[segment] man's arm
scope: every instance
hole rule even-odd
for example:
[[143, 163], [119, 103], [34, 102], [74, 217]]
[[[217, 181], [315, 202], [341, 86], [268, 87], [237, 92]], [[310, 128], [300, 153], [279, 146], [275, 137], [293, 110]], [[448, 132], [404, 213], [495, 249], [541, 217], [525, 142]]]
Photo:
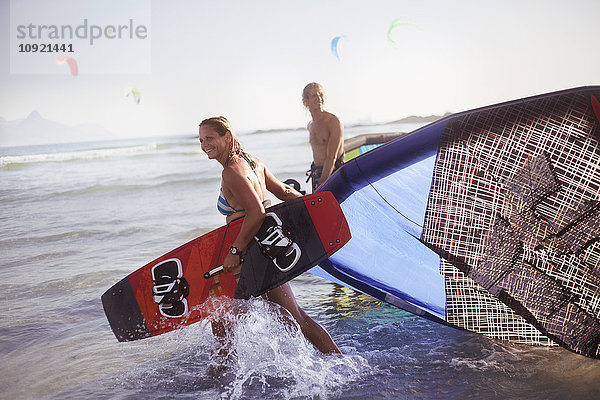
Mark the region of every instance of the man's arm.
[[341, 122], [337, 117], [333, 116], [328, 125], [329, 131], [329, 137], [327, 145], [327, 151], [323, 166], [322, 174], [319, 180], [319, 185], [323, 184], [330, 176], [332, 174], [334, 167], [338, 150], [342, 147], [343, 135], [343, 126]]

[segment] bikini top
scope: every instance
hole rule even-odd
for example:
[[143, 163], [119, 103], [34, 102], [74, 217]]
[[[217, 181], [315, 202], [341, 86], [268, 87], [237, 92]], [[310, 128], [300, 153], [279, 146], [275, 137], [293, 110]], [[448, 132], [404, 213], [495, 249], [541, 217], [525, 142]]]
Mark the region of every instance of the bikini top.
[[[237, 212], [244, 212], [244, 209], [237, 210], [230, 206], [223, 194], [222, 186], [221, 186], [217, 202], [217, 210], [223, 215], [227, 217]], [[250, 166], [250, 160], [242, 153], [240, 155]], [[266, 208], [270, 203], [269, 199], [262, 202]], [[253, 167], [252, 170], [257, 176], [256, 172]]]
[[222, 214], [225, 216], [229, 216], [237, 212], [246, 211], [242, 209], [238, 210], [237, 210], [231, 207], [228, 203], [226, 199], [223, 194], [222, 187], [221, 187], [217, 202], [217, 210]]

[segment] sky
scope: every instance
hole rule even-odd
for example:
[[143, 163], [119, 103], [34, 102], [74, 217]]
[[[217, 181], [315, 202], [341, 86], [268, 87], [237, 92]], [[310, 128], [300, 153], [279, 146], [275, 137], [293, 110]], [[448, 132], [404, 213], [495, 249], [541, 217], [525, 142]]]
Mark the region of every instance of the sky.
[[[0, 109], [0, 117], [9, 120], [24, 118], [35, 109], [45, 118], [68, 125], [95, 123], [124, 138], [195, 133], [200, 120], [215, 115], [226, 115], [238, 131], [303, 127], [311, 118], [301, 104], [302, 88], [314, 80], [326, 87], [326, 109], [338, 115], [345, 124], [382, 123], [413, 115], [427, 116], [462, 111], [519, 98], [573, 87], [600, 84], [600, 58], [599, 33], [600, 0], [505, 0], [501, 1], [465, 0], [362, 0], [241, 1], [177, 0], [104, 1], [78, 0], [0, 0]], [[100, 40], [93, 46], [80, 46], [72, 57], [81, 59], [78, 76], [72, 76], [66, 66], [54, 65], [45, 73], [27, 72], [27, 62], [34, 69], [43, 59], [57, 54], [16, 54], [15, 44], [28, 42], [16, 37], [15, 21], [29, 20], [38, 24], [81, 23], [85, 17], [101, 26], [133, 19], [148, 26], [145, 40]], [[141, 98], [139, 105], [122, 95], [126, 87], [139, 87]], [[410, 23], [391, 30], [392, 45], [387, 38], [388, 28], [396, 18]], [[339, 60], [330, 50], [332, 38], [343, 35], [338, 44]], [[70, 40], [53, 40], [59, 44]]]

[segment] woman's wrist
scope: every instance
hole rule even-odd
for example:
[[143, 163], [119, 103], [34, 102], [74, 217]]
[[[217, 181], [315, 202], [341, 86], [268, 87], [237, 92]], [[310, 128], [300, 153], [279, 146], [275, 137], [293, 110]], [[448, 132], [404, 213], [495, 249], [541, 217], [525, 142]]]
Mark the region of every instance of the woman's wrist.
[[[246, 249], [247, 246], [242, 246], [241, 244], [237, 244], [234, 242], [230, 248], [230, 253], [233, 254], [237, 254], [238, 251], [239, 253], [239, 255], [243, 255], [245, 253]], [[235, 247], [235, 251], [234, 249]]]

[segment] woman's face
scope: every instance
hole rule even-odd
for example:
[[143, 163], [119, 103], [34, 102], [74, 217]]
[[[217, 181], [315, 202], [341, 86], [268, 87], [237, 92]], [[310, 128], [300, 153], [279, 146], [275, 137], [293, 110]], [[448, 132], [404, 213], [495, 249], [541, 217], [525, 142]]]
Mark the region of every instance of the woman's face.
[[229, 154], [229, 148], [227, 139], [227, 135], [221, 137], [211, 126], [202, 126], [199, 130], [199, 141], [200, 141], [202, 150], [206, 153], [209, 159], [215, 159], [220, 160], [226, 158]]

